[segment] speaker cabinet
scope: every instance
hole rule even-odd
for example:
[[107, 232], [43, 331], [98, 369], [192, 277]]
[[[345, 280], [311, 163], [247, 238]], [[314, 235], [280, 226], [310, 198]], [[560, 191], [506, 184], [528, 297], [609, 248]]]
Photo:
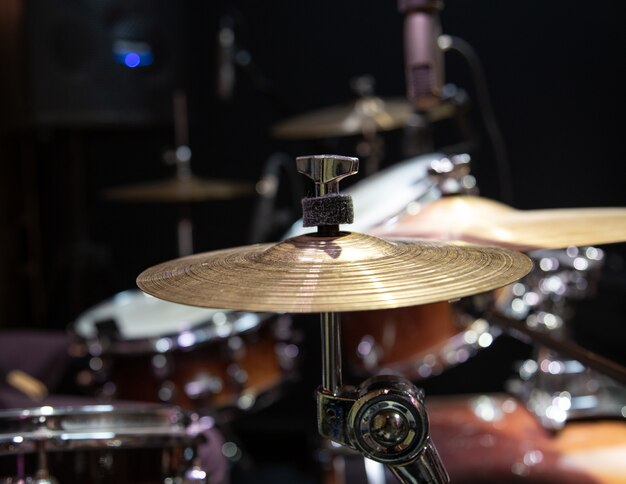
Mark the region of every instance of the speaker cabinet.
[[184, 1], [159, 0], [30, 0], [25, 3], [25, 44], [30, 112], [35, 125], [69, 126], [149, 124], [172, 121], [172, 95], [175, 89], [184, 87], [187, 61], [186, 16]]

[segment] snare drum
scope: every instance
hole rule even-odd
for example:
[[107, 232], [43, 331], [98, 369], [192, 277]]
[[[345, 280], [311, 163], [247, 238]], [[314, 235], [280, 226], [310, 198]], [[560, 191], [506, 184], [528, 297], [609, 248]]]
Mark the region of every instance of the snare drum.
[[186, 409], [207, 410], [225, 417], [232, 409], [249, 410], [269, 403], [278, 397], [284, 384], [295, 376], [298, 348], [292, 340], [291, 320], [285, 315], [236, 312], [193, 307], [167, 302], [148, 295], [138, 290], [128, 290], [83, 313], [70, 329], [77, 338], [77, 344], [89, 357], [89, 369], [80, 374], [79, 378], [83, 383], [95, 386], [98, 395], [118, 399], [175, 404]]
[[125, 404], [60, 407], [45, 406], [33, 408], [0, 411], [0, 466], [3, 482], [29, 482], [29, 478], [50, 480], [44, 482], [135, 483], [161, 483], [180, 478], [194, 469], [196, 441], [204, 425], [200, 420], [192, 423], [189, 417], [177, 408], [158, 405]]
[[[426, 404], [430, 422], [430, 435], [453, 483], [509, 483], [513, 482], [542, 483], [616, 484], [626, 482], [626, 423], [625, 419], [569, 422], [566, 427], [556, 434], [546, 430], [526, 409], [520, 401], [503, 394], [439, 397], [427, 397]], [[389, 484], [397, 482], [390, 472], [380, 464], [364, 458], [360, 454], [328, 445], [321, 454], [324, 473], [324, 484], [347, 484], [355, 482], [366, 484]]]

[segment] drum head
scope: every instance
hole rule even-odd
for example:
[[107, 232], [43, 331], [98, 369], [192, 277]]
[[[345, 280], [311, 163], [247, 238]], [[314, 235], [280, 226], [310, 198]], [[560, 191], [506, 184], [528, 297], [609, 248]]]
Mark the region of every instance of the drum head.
[[90, 342], [97, 341], [101, 344], [103, 353], [136, 353], [157, 351], [161, 353], [180, 348], [184, 349], [213, 340], [225, 338], [248, 331], [258, 326], [271, 315], [193, 307], [161, 300], [135, 289], [118, 293], [114, 297], [95, 306], [80, 315], [70, 330], [81, 339]]

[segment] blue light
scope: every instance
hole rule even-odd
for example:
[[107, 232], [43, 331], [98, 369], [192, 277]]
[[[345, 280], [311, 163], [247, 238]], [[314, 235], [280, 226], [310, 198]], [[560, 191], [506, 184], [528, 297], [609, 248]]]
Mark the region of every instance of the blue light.
[[132, 68], [139, 66], [141, 62], [141, 58], [138, 54], [134, 52], [130, 52], [125, 55], [124, 59], [124, 63], [127, 67]]
[[152, 65], [154, 62], [154, 54], [149, 44], [145, 42], [118, 40], [113, 43], [113, 57], [116, 62], [132, 69], [139, 67], [146, 67]]

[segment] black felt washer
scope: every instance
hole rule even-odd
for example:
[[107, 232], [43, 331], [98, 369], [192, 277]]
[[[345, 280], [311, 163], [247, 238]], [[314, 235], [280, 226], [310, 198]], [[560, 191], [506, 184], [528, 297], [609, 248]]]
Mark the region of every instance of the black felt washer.
[[349, 195], [336, 194], [324, 195], [326, 196], [302, 198], [303, 218], [303, 226], [305, 227], [347, 224], [353, 223], [354, 215], [352, 200]]

